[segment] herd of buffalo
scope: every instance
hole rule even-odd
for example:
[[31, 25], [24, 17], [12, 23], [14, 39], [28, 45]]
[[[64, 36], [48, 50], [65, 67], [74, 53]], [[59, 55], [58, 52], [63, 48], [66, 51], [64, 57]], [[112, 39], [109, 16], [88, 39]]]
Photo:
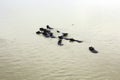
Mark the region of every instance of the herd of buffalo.
[[[55, 28], [53, 28], [48, 25], [47, 24], [46, 28], [40, 28], [39, 31], [36, 32], [37, 35], [41, 35], [40, 34], [47, 38], [57, 38], [58, 40], [57, 44], [60, 46], [61, 46], [65, 45], [61, 42], [64, 40], [68, 40], [66, 41], [73, 42], [82, 43], [84, 41], [73, 39], [75, 38], [70, 38], [68, 37], [68, 33], [63, 33], [58, 30], [56, 30], [56, 32], [62, 34], [59, 36], [55, 36], [53, 32], [51, 31]], [[92, 53], [98, 53], [98, 51], [93, 48], [95, 47], [90, 46], [89, 49]]]

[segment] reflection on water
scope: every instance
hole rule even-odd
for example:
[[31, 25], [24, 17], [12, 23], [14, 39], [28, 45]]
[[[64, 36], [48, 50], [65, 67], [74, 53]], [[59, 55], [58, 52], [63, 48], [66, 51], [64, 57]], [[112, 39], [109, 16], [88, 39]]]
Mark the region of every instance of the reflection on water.
[[[22, 3], [25, 2], [21, 0], [20, 2], [16, 0], [17, 1], [12, 3], [8, 2], [2, 1], [2, 11], [4, 13], [0, 13], [0, 18], [1, 16], [0, 23], [0, 80], [119, 80], [120, 68], [120, 43], [119, 20], [119, 15], [120, 11], [117, 4], [113, 7], [111, 7], [112, 3], [110, 3], [107, 5], [100, 3], [94, 2], [98, 4], [87, 3], [83, 2], [79, 0], [68, 3], [66, 2], [62, 5], [62, 1], [58, 2], [56, 1], [54, 5], [53, 2], [46, 3], [46, 1], [41, 2], [43, 3], [38, 2], [38, 3], [31, 0], [28, 2]], [[70, 37], [74, 37], [76, 39], [83, 40], [84, 42], [80, 44], [74, 43], [70, 43], [66, 41], [62, 41], [65, 45], [61, 47], [57, 45], [57, 39], [47, 39], [43, 37], [39, 36], [35, 34], [39, 27], [43, 27], [47, 25], [47, 24], [61, 31], [70, 33]], [[94, 46], [99, 52], [98, 54], [94, 54], [90, 52], [88, 48], [90, 46]], [[51, 6], [46, 6], [47, 4], [51, 4]]]

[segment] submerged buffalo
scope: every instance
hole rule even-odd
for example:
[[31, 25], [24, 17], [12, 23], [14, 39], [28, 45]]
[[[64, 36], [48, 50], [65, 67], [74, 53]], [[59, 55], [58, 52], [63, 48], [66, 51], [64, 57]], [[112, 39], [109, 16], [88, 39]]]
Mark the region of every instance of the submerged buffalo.
[[48, 29], [54, 29], [52, 28], [48, 25], [45, 27]]
[[90, 48], [89, 46], [89, 50], [93, 53], [98, 53], [98, 51], [94, 49], [95, 48], [91, 46]]
[[[42, 34], [44, 37], [49, 38], [57, 38], [58, 40], [57, 44], [60, 46], [61, 46], [65, 45], [61, 42], [64, 40], [68, 40], [69, 42], [73, 42], [82, 43], [83, 41], [72, 38], [70, 38], [68, 37], [68, 33], [62, 33], [58, 30], [55, 31], [60, 34], [62, 35], [58, 36], [55, 36], [54, 31], [53, 33], [54, 29], [53, 31], [54, 28], [53, 28], [48, 25], [47, 24], [46, 28], [42, 28], [38, 29], [41, 31], [37, 31], [36, 34], [39, 34], [37, 35]], [[95, 47], [90, 46], [89, 49], [92, 53], [98, 53], [98, 51], [93, 48]]]

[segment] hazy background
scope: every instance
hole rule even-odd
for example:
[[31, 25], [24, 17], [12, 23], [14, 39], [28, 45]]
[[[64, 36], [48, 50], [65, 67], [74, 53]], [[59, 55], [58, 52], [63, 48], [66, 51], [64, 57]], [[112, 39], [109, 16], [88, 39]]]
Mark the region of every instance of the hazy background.
[[[49, 24], [52, 26], [56, 27], [67, 26], [67, 28], [71, 28], [70, 24], [74, 24], [78, 27], [88, 27], [88, 29], [94, 26], [99, 26], [98, 28], [101, 28], [110, 29], [105, 31], [114, 31], [116, 33], [118, 29], [120, 16], [119, 17], [120, 11], [120, 5], [119, 7], [120, 1], [118, 0], [74, 0], [51, 0], [11, 0], [0, 0], [0, 25], [1, 27], [0, 32], [1, 32], [0, 36], [4, 36], [4, 37], [11, 34], [11, 35], [10, 38], [16, 38], [16, 35], [12, 35], [15, 31], [15, 34], [19, 35], [22, 33], [23, 35], [24, 31], [26, 33], [21, 27], [24, 27], [24, 30], [30, 30], [30, 28], [32, 28], [36, 26], [46, 26], [44, 25]], [[111, 29], [110, 25], [111, 26], [114, 27], [115, 30]], [[103, 23], [104, 25], [102, 25]], [[100, 26], [101, 24], [102, 26]], [[107, 33], [109, 32], [105, 32]], [[75, 26], [74, 27], [75, 29]]]
[[[119, 73], [120, 75], [120, 30], [120, 0], [0, 0], [0, 80], [119, 80], [120, 78]], [[62, 47], [57, 46], [57, 39], [47, 39], [41, 36], [36, 35], [35, 32], [41, 27], [45, 27], [48, 23], [52, 27], [61, 31], [70, 33], [69, 37], [73, 37], [84, 41], [85, 42], [80, 44], [74, 43], [69, 43], [64, 40], [64, 46]], [[92, 45], [99, 51], [99, 54], [92, 54], [87, 48]]]

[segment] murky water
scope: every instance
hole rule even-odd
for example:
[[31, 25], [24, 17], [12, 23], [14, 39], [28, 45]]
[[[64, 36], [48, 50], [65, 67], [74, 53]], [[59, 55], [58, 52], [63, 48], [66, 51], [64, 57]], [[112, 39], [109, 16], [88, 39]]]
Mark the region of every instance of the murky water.
[[[27, 1], [19, 0], [21, 1], [15, 0], [1, 0], [0, 3], [0, 42], [0, 80], [119, 80], [120, 78], [119, 73], [120, 75], [120, 31], [119, 33], [120, 25], [120, 9], [119, 2], [112, 1], [99, 1], [91, 0], [91, 2], [86, 0], [85, 2], [78, 0], [75, 1], [71, 0], [67, 1], [61, 0], [62, 1], [54, 0], [50, 1], [46, 0], [31, 0]], [[70, 37], [73, 37], [77, 39], [83, 40], [84, 42], [79, 44], [77, 43], [70, 43], [64, 40], [64, 46], [57, 46], [57, 39], [47, 39], [42, 36], [35, 35], [35, 33], [40, 27], [44, 27], [48, 24], [54, 28], [64, 32], [68, 32]], [[100, 52], [97, 54], [91, 53], [88, 49], [89, 46], [93, 46]]]

